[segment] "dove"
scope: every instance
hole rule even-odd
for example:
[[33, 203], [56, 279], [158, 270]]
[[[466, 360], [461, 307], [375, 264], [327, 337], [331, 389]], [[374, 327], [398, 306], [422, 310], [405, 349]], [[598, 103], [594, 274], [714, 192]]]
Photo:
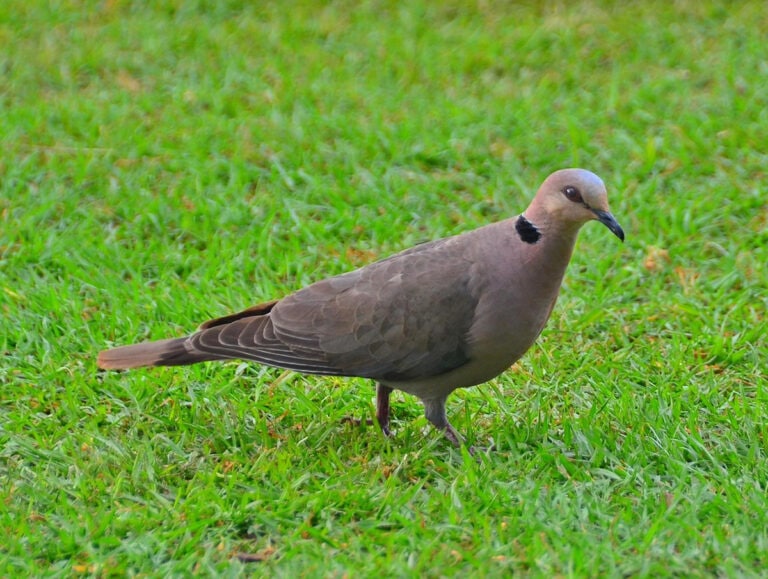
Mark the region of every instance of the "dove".
[[581, 226], [592, 220], [599, 221], [623, 242], [625, 233], [610, 211], [605, 184], [596, 174], [583, 169], [571, 168], [556, 171], [545, 179], [524, 213], [453, 236], [424, 243], [350, 272], [319, 281], [284, 297], [205, 322], [189, 336], [129, 345], [100, 352], [97, 363], [101, 369], [125, 369], [148, 366], [176, 366], [216, 360], [241, 359], [307, 374], [367, 378], [376, 382], [376, 419], [383, 433], [390, 437], [390, 396], [394, 389], [410, 394], [421, 400], [427, 420], [457, 447], [464, 439], [447, 420], [446, 399], [454, 390], [484, 383], [504, 372], [531, 347], [543, 329], [553, 309]]

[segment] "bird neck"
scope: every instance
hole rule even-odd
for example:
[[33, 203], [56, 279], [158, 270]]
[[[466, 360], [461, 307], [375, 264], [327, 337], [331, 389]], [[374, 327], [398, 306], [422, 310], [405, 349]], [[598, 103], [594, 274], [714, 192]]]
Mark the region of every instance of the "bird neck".
[[576, 222], [565, 221], [554, 216], [549, 212], [543, 210], [537, 205], [532, 205], [519, 217], [527, 222], [525, 226], [517, 225], [518, 233], [524, 228], [536, 231], [536, 235], [529, 234], [525, 235], [520, 234], [521, 240], [530, 242], [535, 237], [535, 246], [540, 244], [550, 250], [561, 250], [566, 255], [566, 260], [570, 258], [581, 224]]
[[[559, 290], [564, 274], [573, 252], [578, 233], [579, 227], [575, 225], [551, 218], [550, 214], [533, 210], [529, 208], [518, 220], [515, 225], [519, 238], [528, 249], [526, 262], [531, 269], [529, 280], [533, 287], [540, 292], [543, 300], [554, 300]], [[527, 225], [521, 225], [520, 219], [526, 220]], [[528, 229], [537, 231], [534, 236]]]

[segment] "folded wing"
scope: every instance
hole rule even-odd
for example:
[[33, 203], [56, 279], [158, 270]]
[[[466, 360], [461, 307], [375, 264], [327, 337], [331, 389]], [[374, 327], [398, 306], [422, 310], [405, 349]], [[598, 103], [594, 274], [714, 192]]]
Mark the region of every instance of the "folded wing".
[[477, 303], [470, 284], [471, 264], [452, 246], [449, 239], [423, 245], [349, 273], [318, 282], [279, 301], [252, 307], [243, 312], [208, 322], [188, 339], [187, 346], [202, 355], [219, 358], [241, 358], [307, 373], [366, 377], [388, 380], [403, 380], [442, 374], [468, 362], [467, 337]]

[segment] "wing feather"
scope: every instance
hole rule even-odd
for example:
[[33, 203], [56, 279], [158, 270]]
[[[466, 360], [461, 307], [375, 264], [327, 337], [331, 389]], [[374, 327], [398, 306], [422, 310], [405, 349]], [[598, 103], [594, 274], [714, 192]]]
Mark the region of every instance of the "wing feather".
[[360, 269], [316, 283], [279, 301], [261, 305], [203, 324], [200, 331], [190, 337], [190, 345], [199, 352], [224, 357], [241, 358], [307, 373], [370, 377], [379, 379], [402, 380], [441, 374], [468, 362], [467, 338], [478, 301], [472, 280], [472, 264], [449, 239], [422, 245]]

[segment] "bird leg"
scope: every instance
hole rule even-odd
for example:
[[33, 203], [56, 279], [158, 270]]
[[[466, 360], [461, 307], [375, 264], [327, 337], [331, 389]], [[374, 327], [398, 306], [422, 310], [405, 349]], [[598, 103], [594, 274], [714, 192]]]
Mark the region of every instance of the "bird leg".
[[388, 437], [392, 435], [389, 427], [390, 413], [390, 406], [389, 402], [391, 393], [393, 389], [377, 382], [376, 389], [376, 417], [383, 434]]
[[[389, 399], [393, 389], [377, 382], [376, 387], [376, 419], [384, 435], [388, 437], [393, 436], [389, 427], [390, 411]], [[343, 423], [351, 423], [357, 426], [361, 425], [364, 421], [347, 416], [341, 419]], [[372, 420], [366, 420], [366, 424], [372, 424]]]
[[[446, 397], [431, 399], [422, 399], [424, 405], [426, 418], [432, 423], [435, 428], [442, 430], [446, 438], [456, 447], [460, 447], [463, 442], [463, 438], [448, 421], [445, 409]], [[472, 452], [472, 447], [469, 452]]]

